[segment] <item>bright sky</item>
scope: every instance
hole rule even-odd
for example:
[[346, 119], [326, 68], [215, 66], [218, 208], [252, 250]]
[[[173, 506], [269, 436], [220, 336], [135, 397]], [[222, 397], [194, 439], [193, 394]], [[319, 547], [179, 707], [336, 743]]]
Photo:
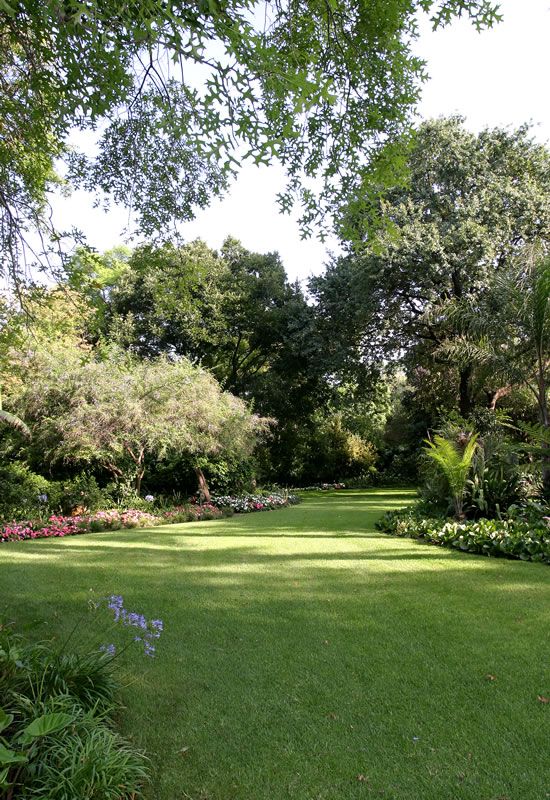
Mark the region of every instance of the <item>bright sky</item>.
[[[466, 21], [456, 21], [447, 29], [433, 33], [428, 22], [422, 24], [422, 34], [416, 48], [419, 55], [427, 61], [430, 80], [425, 84], [419, 112], [422, 118], [459, 113], [466, 117], [468, 127], [476, 131], [486, 126], [517, 126], [527, 121], [534, 123], [534, 135], [542, 142], [550, 141], [550, 111], [548, 92], [548, 78], [550, 74], [550, 0], [500, 0], [504, 20], [495, 29], [478, 34]], [[316, 240], [301, 241], [295, 218], [279, 215], [274, 197], [284, 184], [284, 175], [280, 167], [248, 167], [242, 169], [239, 177], [223, 200], [216, 200], [193, 221], [182, 226], [183, 235], [189, 240], [199, 237], [217, 249], [228, 234], [238, 238], [248, 249], [260, 252], [279, 251], [290, 278], [303, 278], [323, 271], [328, 249], [338, 250], [334, 240], [323, 244]], [[59, 200], [55, 207], [57, 223], [64, 229], [74, 225], [84, 231], [90, 245], [101, 251], [121, 243], [121, 232], [128, 220], [127, 212], [116, 208], [107, 213], [92, 207], [91, 199], [82, 193], [74, 193], [69, 200]]]

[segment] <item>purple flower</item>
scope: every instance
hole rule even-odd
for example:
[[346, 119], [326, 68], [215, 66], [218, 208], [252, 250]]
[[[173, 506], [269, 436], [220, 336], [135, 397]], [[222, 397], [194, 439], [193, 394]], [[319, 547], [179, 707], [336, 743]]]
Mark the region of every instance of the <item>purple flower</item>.
[[151, 642], [145, 641], [144, 642], [144, 654], [150, 657], [154, 657], [155, 651], [155, 646], [150, 643]]
[[[112, 595], [107, 598], [107, 607], [114, 612], [114, 623], [121, 622], [123, 626], [129, 626], [139, 628], [145, 633], [133, 637], [134, 642], [143, 642], [144, 654], [150, 657], [154, 657], [156, 650], [153, 640], [160, 638], [164, 625], [162, 620], [156, 619], [148, 621], [146, 617], [142, 614], [125, 609], [123, 597], [119, 595]], [[114, 656], [114, 646], [103, 646], [101, 649]]]
[[121, 616], [125, 617], [126, 613], [123, 607], [123, 600], [122, 596], [112, 595], [108, 599], [108, 608], [114, 611], [114, 621], [117, 622]]
[[114, 657], [116, 653], [116, 648], [114, 644], [111, 644], [107, 645], [103, 645], [99, 648], [101, 652], [103, 652], [112, 657]]
[[134, 612], [130, 612], [125, 623], [126, 624], [137, 627], [140, 627], [145, 630], [147, 629], [147, 622], [145, 616], [138, 614]]

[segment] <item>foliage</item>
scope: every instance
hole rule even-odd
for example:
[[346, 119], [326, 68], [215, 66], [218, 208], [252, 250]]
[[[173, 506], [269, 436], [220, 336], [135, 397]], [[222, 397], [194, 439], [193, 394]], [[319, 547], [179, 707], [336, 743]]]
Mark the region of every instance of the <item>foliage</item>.
[[375, 472], [377, 452], [372, 443], [353, 433], [344, 426], [341, 414], [325, 414], [318, 412], [298, 434], [294, 436], [289, 447], [290, 465], [282, 480], [291, 485], [300, 485], [338, 480], [353, 476], [372, 476]]
[[[461, 338], [462, 326], [449, 311], [456, 304], [466, 303], [481, 322], [491, 322], [482, 299], [528, 242], [550, 240], [550, 155], [547, 148], [533, 141], [526, 126], [514, 131], [499, 129], [485, 130], [476, 135], [466, 130], [460, 117], [423, 122], [418, 128], [408, 155], [409, 181], [386, 192], [382, 199], [373, 196], [366, 186], [350, 201], [342, 222], [344, 238], [350, 242], [347, 255], [332, 260], [325, 275], [312, 279], [311, 286], [321, 314], [332, 334], [332, 348], [345, 352], [352, 361], [361, 358], [369, 363], [399, 363], [405, 367], [410, 381], [420, 368], [431, 403], [458, 409], [466, 417], [478, 402], [497, 402], [506, 386], [500, 374], [466, 355], [459, 360], [441, 346]], [[373, 231], [373, 213], [380, 222]], [[370, 202], [373, 212], [366, 212]]]
[[248, 513], [256, 511], [266, 511], [297, 504], [300, 500], [296, 495], [287, 493], [284, 495], [272, 493], [268, 495], [260, 494], [253, 495], [249, 494], [236, 497], [232, 496], [223, 496], [213, 495], [211, 499], [212, 504], [217, 507], [223, 509], [230, 508], [236, 513]]
[[[277, 417], [282, 424], [295, 413], [296, 405], [311, 407], [319, 394], [319, 384], [323, 371], [316, 358], [322, 343], [316, 333], [315, 315], [298, 285], [290, 284], [278, 253], [261, 254], [247, 251], [238, 241], [228, 238], [218, 254], [199, 240], [180, 247], [168, 243], [161, 247], [143, 246], [134, 251], [105, 298], [101, 298], [99, 317], [93, 323], [107, 340], [113, 340], [141, 357], [151, 358], [166, 354], [181, 356], [198, 361], [212, 372], [224, 388], [243, 398], [253, 397], [260, 413]], [[93, 281], [95, 270], [88, 278]]]
[[495, 520], [483, 519], [463, 522], [446, 520], [440, 517], [426, 517], [414, 509], [387, 512], [377, 524], [381, 531], [390, 534], [428, 540], [428, 542], [458, 549], [462, 551], [491, 556], [505, 556], [522, 560], [544, 562], [550, 564], [550, 532], [547, 521], [539, 519], [537, 525], [513, 519], [499, 519]]
[[26, 464], [14, 461], [14, 462], [0, 466], [0, 519], [17, 518], [25, 518], [29, 516], [39, 516], [44, 506], [43, 500], [49, 496], [51, 484], [48, 480], [30, 470]]
[[484, 437], [482, 441], [478, 441], [479, 446], [474, 461], [473, 474], [467, 485], [465, 502], [467, 515], [490, 517], [501, 516], [504, 510], [513, 504], [522, 501], [525, 496], [525, 486], [521, 469], [518, 463], [513, 444], [500, 438], [492, 441], [489, 437]]
[[[434, 26], [447, 24], [453, 17], [466, 14], [479, 30], [499, 20], [498, 7], [489, 0], [373, 0], [369, 3], [309, 2], [260, 4], [254, 0], [197, 3], [179, 0], [168, 5], [152, 0], [126, 5], [116, 0], [78, 2], [3, 0], [0, 34], [0, 61], [5, 79], [1, 92], [0, 202], [3, 264], [13, 270], [29, 228], [55, 239], [45, 208], [48, 191], [55, 182], [54, 161], [69, 156], [68, 182], [103, 192], [134, 207], [142, 231], [162, 230], [171, 219], [190, 218], [195, 207], [205, 205], [210, 194], [221, 191], [243, 156], [258, 164], [278, 159], [288, 171], [288, 189], [279, 196], [282, 209], [287, 211], [297, 197], [303, 206], [302, 228], [308, 234], [321, 208], [348, 191], [381, 141], [393, 141], [406, 125], [424, 75], [423, 64], [411, 48], [417, 33], [415, 14], [419, 8], [433, 14]], [[72, 129], [101, 131], [96, 158], [90, 160], [82, 153], [70, 153], [68, 139]], [[391, 150], [387, 144], [385, 158], [379, 161], [375, 175], [380, 178], [400, 165], [396, 154], [384, 171]], [[314, 176], [321, 177], [320, 201], [306, 179]]]
[[[525, 479], [526, 469], [518, 459], [518, 443], [510, 436], [511, 430], [508, 416], [489, 409], [480, 409], [467, 420], [454, 413], [439, 421], [437, 433], [446, 440], [454, 443], [459, 452], [465, 443], [478, 430], [477, 444], [463, 495], [463, 512], [468, 517], [500, 517], [507, 506], [521, 501], [526, 493]], [[420, 493], [426, 512], [446, 512], [450, 510], [448, 481], [436, 462], [424, 455], [419, 459]]]
[[0, 525], [0, 542], [20, 541], [28, 539], [57, 538], [80, 534], [123, 529], [150, 528], [162, 525], [216, 519], [231, 513], [243, 513], [272, 510], [296, 504], [299, 500], [295, 495], [289, 494], [270, 493], [264, 494], [233, 496], [212, 496], [211, 501], [200, 503], [198, 498], [193, 498], [191, 503], [181, 506], [173, 505], [149, 512], [132, 508], [117, 510], [98, 511], [93, 514], [85, 514], [69, 516], [56, 515], [44, 520], [17, 522]]
[[[218, 254], [199, 241], [179, 247], [167, 243], [161, 247], [145, 246], [136, 249], [107, 293], [95, 299], [99, 311], [91, 323], [91, 335], [112, 341], [142, 358], [155, 358], [163, 354], [186, 357], [210, 370], [225, 389], [252, 403], [258, 413], [278, 420], [271, 436], [262, 445], [262, 478], [285, 480], [294, 455], [296, 426], [302, 432], [309, 426], [311, 417], [335, 393], [325, 380], [329, 364], [318, 356], [326, 347], [318, 330], [316, 311], [307, 301], [299, 285], [289, 283], [278, 253], [261, 254], [248, 251], [238, 241], [228, 238]], [[250, 490], [245, 474], [255, 466], [241, 459], [237, 461], [228, 453], [207, 462], [203, 468], [217, 492]], [[187, 466], [180, 461], [172, 470], [181, 482]], [[95, 270], [94, 261], [90, 264], [89, 281], [93, 284]], [[361, 435], [358, 425], [349, 429]], [[165, 473], [166, 462], [158, 468]]]
[[252, 452], [258, 434], [266, 428], [268, 422], [250, 413], [245, 403], [221, 389], [212, 376], [186, 359], [171, 362], [166, 358], [141, 362], [115, 351], [100, 361], [89, 360], [82, 363], [78, 351], [67, 352], [63, 363], [47, 354], [37, 354], [28, 367], [32, 378], [25, 388], [22, 404], [33, 425], [36, 439], [42, 446], [45, 460], [50, 463], [62, 461], [100, 466], [118, 479], [128, 474], [135, 476], [135, 491], [139, 493], [148, 458], [161, 459], [171, 455], [188, 455], [199, 468], [205, 460], [220, 453], [246, 456]]
[[112, 730], [109, 718], [116, 707], [115, 695], [120, 688], [112, 673], [112, 658], [104, 653], [72, 654], [56, 652], [51, 645], [29, 645], [3, 627], [0, 631], [0, 694], [3, 706], [0, 710], [0, 786], [8, 797], [46, 797], [57, 800], [71, 800], [75, 797], [97, 797], [128, 800], [142, 796], [141, 789], [147, 777], [144, 756]]
[[[482, 299], [477, 302], [468, 297], [450, 306], [447, 313], [461, 328], [462, 334], [457, 340], [443, 344], [441, 348], [459, 361], [481, 364], [509, 386], [523, 384], [528, 387], [536, 401], [539, 421], [538, 437], [543, 487], [546, 494], [550, 494], [550, 455], [547, 430], [550, 426], [550, 415], [547, 397], [550, 378], [550, 256], [545, 254], [543, 244], [539, 242], [537, 246], [524, 247], [520, 252], [500, 273]], [[531, 425], [531, 432], [538, 430]]]
[[478, 434], [471, 434], [463, 443], [461, 448], [456, 442], [435, 434], [433, 441], [426, 439], [425, 455], [436, 463], [445, 477], [453, 499], [456, 517], [460, 519], [462, 515], [465, 489], [467, 480], [475, 453], [477, 445]]

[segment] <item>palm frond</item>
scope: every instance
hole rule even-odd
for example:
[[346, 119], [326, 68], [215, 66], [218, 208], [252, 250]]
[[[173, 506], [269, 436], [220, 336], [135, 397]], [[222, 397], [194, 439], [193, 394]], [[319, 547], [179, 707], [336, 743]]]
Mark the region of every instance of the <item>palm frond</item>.
[[27, 438], [31, 438], [31, 434], [30, 430], [23, 420], [7, 411], [0, 409], [0, 422], [5, 424], [14, 430], [16, 430]]
[[477, 447], [478, 434], [472, 434], [463, 451], [453, 440], [435, 434], [433, 441], [425, 439], [425, 454], [438, 464], [448, 483], [455, 505], [457, 516], [461, 515], [464, 493], [467, 479]]

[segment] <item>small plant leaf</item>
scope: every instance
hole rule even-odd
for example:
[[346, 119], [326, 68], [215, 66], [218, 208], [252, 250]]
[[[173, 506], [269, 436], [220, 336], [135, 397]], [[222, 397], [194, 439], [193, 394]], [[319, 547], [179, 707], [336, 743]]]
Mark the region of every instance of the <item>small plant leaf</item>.
[[10, 785], [10, 784], [7, 779], [8, 779], [9, 769], [8, 767], [5, 768], [1, 770], [0, 771], [0, 789], [7, 789]]
[[13, 720], [13, 715], [7, 714], [4, 709], [0, 708], [0, 732], [7, 728]]
[[60, 730], [70, 724], [74, 721], [74, 717], [66, 713], [58, 712], [44, 715], [32, 721], [21, 733], [19, 738], [23, 743], [30, 743], [33, 739], [51, 734]]
[[5, 747], [4, 745], [0, 744], [0, 765], [3, 766], [18, 763], [22, 763], [27, 761], [26, 756]]

